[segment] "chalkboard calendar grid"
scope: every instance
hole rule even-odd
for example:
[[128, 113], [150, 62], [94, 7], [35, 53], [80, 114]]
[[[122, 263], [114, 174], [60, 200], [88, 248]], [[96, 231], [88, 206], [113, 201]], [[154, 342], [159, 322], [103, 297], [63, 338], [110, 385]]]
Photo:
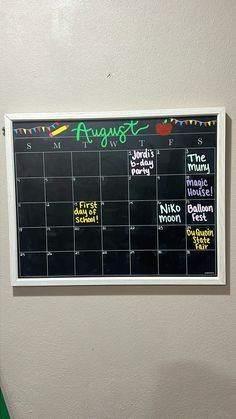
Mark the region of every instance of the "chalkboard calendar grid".
[[[173, 131], [167, 136], [152, 130], [159, 124], [169, 125], [162, 116], [139, 116], [139, 127], [148, 126], [147, 133], [141, 132], [135, 136], [134, 126], [125, 142], [114, 145], [112, 131], [105, 147], [101, 147], [99, 135], [90, 142], [91, 138], [82, 136], [79, 142], [73, 134], [81, 118], [75, 119], [63, 118], [61, 122], [50, 129], [50, 133], [70, 126], [70, 130], [54, 138], [45, 135], [48, 119], [13, 122], [14, 146], [11, 150], [14, 154], [14, 166], [17, 245], [17, 278], [14, 285], [54, 284], [156, 283], [224, 283], [218, 279], [222, 274], [219, 262], [219, 190], [219, 144], [216, 139], [219, 134], [219, 119], [213, 111], [206, 115], [190, 113], [180, 118], [177, 111], [172, 118]], [[102, 134], [100, 126], [109, 126], [111, 121], [108, 117], [97, 120], [85, 119], [89, 126], [96, 127], [96, 133]], [[200, 123], [209, 123], [209, 116], [212, 123], [211, 129], [206, 130], [206, 125], [198, 127]], [[117, 126], [128, 119], [121, 118], [112, 121]], [[197, 122], [190, 125], [191, 118]], [[171, 112], [165, 114], [171, 119]], [[32, 130], [38, 125], [37, 131]]]
[[[88, 268], [93, 266], [92, 260], [99, 256], [97, 252], [101, 253], [98, 263], [88, 275], [116, 275], [119, 268], [119, 274], [137, 274], [133, 261], [137, 251], [139, 256], [143, 255], [143, 266], [141, 274], [169, 274], [173, 268], [180, 274], [189, 274], [188, 249], [188, 241], [185, 231], [190, 224], [185, 207], [186, 198], [186, 160], [191, 150], [183, 149], [176, 150], [134, 150], [134, 154], [146, 155], [152, 152], [154, 156], [152, 161], [156, 173], [150, 174], [152, 190], [148, 183], [146, 189], [140, 189], [138, 184], [147, 179], [150, 184], [149, 176], [131, 175], [130, 164], [132, 157], [132, 151], [121, 151], [122, 161], [127, 161], [127, 170], [117, 176], [104, 173], [102, 166], [102, 161], [109, 162], [109, 156], [101, 159], [101, 154], [111, 153], [115, 156], [114, 151], [94, 152], [97, 157], [98, 167], [97, 177], [88, 175], [81, 177], [74, 177], [73, 168], [77, 152], [60, 152], [60, 158], [64, 161], [70, 161], [70, 167], [67, 172], [68, 176], [62, 177], [61, 172], [66, 168], [61, 164], [56, 172], [52, 161], [59, 156], [52, 152], [35, 153], [38, 160], [42, 159], [43, 173], [43, 177], [21, 177], [17, 167], [18, 153], [16, 153], [17, 186], [18, 198], [17, 214], [19, 229], [19, 267], [21, 276], [64, 275], [86, 275], [81, 269], [80, 258], [88, 258]], [[95, 197], [101, 212], [100, 217], [100, 223], [95, 221], [82, 227], [76, 227], [76, 222], [79, 217], [72, 216], [73, 208], [77, 208], [78, 204], [75, 200], [76, 193], [76, 198], [80, 198], [80, 206]], [[176, 158], [182, 158], [184, 162], [182, 173], [158, 173], [158, 162], [163, 154], [177, 154]], [[114, 218], [114, 226], [103, 212], [112, 205], [119, 210], [119, 206], [126, 207], [126, 214], [122, 218], [124, 224], [117, 224]], [[41, 226], [33, 225], [28, 215], [41, 210], [44, 215]], [[117, 257], [117, 265], [106, 263], [107, 252], [126, 252]], [[182, 241], [178, 240], [176, 246], [168, 242], [168, 237], [164, 234], [167, 230], [171, 233], [177, 232], [177, 237], [182, 236]], [[180, 266], [167, 265], [164, 269], [162, 259], [177, 256]], [[171, 192], [171, 187], [166, 188], [166, 176], [175, 176], [174, 187], [179, 186], [181, 188]], [[77, 191], [76, 184], [85, 179], [87, 183], [91, 178], [94, 182], [86, 189]], [[142, 247], [135, 238], [138, 230], [142, 231], [142, 242], [148, 241]], [[55, 253], [60, 253], [60, 259], [66, 257], [62, 266], [58, 262], [53, 264], [50, 260], [59, 256]], [[81, 235], [81, 230], [86, 236], [87, 247], [76, 237]], [[21, 152], [19, 162], [26, 161], [29, 153]], [[108, 246], [104, 243], [108, 234], [114, 230]], [[54, 183], [54, 188], [59, 186], [60, 192], [55, 197], [55, 189], [51, 189]], [[165, 178], [165, 190], [158, 187], [162, 182]], [[35, 229], [41, 229], [37, 239], [35, 235]], [[90, 234], [89, 228], [94, 228], [97, 233]], [[30, 266], [28, 258], [36, 261]], [[106, 189], [110, 181], [113, 189]], [[61, 225], [58, 218], [56, 213], [61, 214]], [[118, 236], [120, 243], [113, 245]], [[150, 260], [145, 264], [145, 257], [149, 256]], [[33, 184], [34, 189], [30, 189], [29, 181]], [[69, 239], [70, 244], [67, 250], [63, 247], [68, 244]], [[45, 246], [41, 244], [45, 235]], [[60, 274], [62, 268], [66, 270], [64, 274]], [[60, 188], [66, 181], [66, 188]], [[63, 225], [63, 219], [70, 224]], [[151, 241], [149, 232], [155, 239]], [[52, 220], [52, 209], [55, 214]], [[37, 270], [34, 274], [34, 263]], [[134, 182], [136, 188], [131, 188]], [[215, 252], [210, 250], [213, 254], [215, 260]], [[40, 268], [36, 263], [38, 258]], [[183, 213], [181, 219], [179, 211]], [[54, 234], [56, 241], [52, 239]], [[215, 221], [213, 225], [215, 231]], [[96, 226], [101, 223], [101, 227]], [[53, 169], [54, 173], [49, 172]]]

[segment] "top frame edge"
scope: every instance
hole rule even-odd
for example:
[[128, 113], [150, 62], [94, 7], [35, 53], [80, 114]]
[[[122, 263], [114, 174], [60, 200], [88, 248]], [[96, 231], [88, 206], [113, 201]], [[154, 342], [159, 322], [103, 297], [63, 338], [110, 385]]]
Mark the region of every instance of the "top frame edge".
[[9, 121], [38, 120], [44, 119], [48, 120], [53, 119], [75, 119], [79, 118], [96, 119], [107, 118], [136, 117], [142, 117], [169, 116], [173, 115], [178, 116], [183, 116], [191, 114], [202, 115], [212, 114], [217, 115], [225, 115], [225, 107], [204, 107], [202, 108], [188, 108], [166, 109], [137, 110], [117, 111], [81, 112], [70, 112], [48, 113], [7, 113], [3, 116]]

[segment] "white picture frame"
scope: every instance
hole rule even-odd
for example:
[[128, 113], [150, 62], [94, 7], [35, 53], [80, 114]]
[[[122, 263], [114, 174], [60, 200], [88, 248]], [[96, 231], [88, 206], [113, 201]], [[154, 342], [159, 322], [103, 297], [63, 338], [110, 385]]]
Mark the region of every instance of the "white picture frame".
[[[10, 276], [12, 286], [34, 286], [103, 285], [226, 285], [225, 257], [225, 109], [222, 107], [210, 107], [208, 108], [194, 108], [134, 111], [83, 113], [16, 113], [5, 115], [5, 135], [8, 195], [8, 200], [10, 259]], [[217, 117], [217, 228], [217, 276], [203, 276], [173, 277], [175, 276], [163, 277], [159, 276], [155, 277], [109, 277], [83, 278], [79, 277], [61, 278], [19, 278], [18, 274], [17, 247], [16, 193], [15, 186], [13, 138], [13, 123], [17, 121], [61, 120], [75, 120], [133, 118], [143, 118], [154, 117], [161, 118], [174, 116], [185, 117], [190, 115], [194, 116], [205, 115], [213, 115]]]

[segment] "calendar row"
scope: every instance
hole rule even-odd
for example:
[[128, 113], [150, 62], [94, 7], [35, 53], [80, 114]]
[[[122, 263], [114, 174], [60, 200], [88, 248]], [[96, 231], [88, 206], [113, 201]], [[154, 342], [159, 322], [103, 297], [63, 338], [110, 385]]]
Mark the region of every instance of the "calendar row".
[[124, 251], [94, 252], [62, 252], [46, 254], [44, 253], [22, 253], [19, 259], [20, 277], [43, 276], [90, 276], [145, 275], [192, 275], [215, 274], [215, 266], [216, 256], [215, 251], [203, 252], [193, 252], [187, 253], [184, 251], [162, 251], [161, 253], [156, 251], [138, 251], [130, 252]]
[[215, 204], [215, 200], [195, 201], [180, 201], [158, 201], [106, 202], [101, 203], [95, 201], [89, 202], [81, 201], [77, 203], [50, 203], [18, 204], [18, 227], [32, 227], [75, 226], [119, 225], [123, 226], [144, 225], [193, 224], [215, 224], [215, 219], [214, 208]]
[[19, 230], [19, 248], [21, 252], [41, 251], [102, 250], [143, 250], [147, 249], [172, 250], [176, 249], [181, 250], [191, 249], [196, 250], [211, 250], [215, 248], [215, 230], [214, 226], [203, 227], [198, 225], [193, 227], [177, 226], [173, 227], [167, 226], [159, 228], [147, 226], [137, 227], [109, 227], [101, 228], [97, 227], [63, 228], [25, 228]]
[[200, 177], [195, 175], [186, 177], [182, 175], [168, 176], [158, 176], [114, 177], [96, 177], [56, 178], [22, 179], [18, 178], [17, 182], [18, 196], [18, 202], [39, 202], [70, 201], [89, 200], [102, 201], [125, 200], [185, 199], [186, 197], [192, 199], [205, 199], [214, 198], [214, 175], [206, 175]]
[[204, 149], [197, 149], [177, 149], [159, 150], [151, 149], [123, 151], [109, 151], [91, 152], [87, 151], [79, 152], [48, 152], [42, 153], [38, 152], [24, 152], [16, 154], [16, 173], [17, 177], [47, 177], [90, 176], [148, 175], [147, 176], [158, 174], [180, 174], [203, 173], [207, 174], [214, 173], [214, 148]]

